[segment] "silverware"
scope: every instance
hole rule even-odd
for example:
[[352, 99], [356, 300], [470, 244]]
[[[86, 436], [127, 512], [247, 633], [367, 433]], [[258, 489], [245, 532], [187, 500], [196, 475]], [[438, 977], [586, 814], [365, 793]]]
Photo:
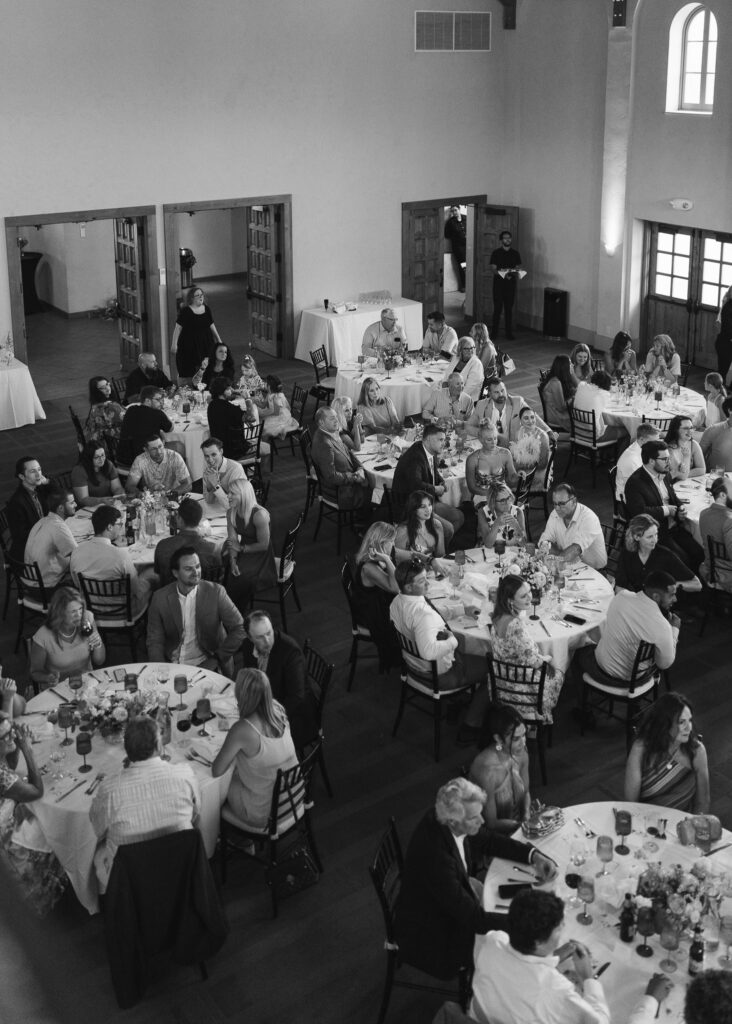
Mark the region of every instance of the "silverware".
[[63, 701], [65, 702], [69, 699], [60, 693], [53, 687], [49, 687], [46, 692], [49, 692], [53, 694]]
[[611, 964], [611, 962], [605, 962], [596, 972], [594, 976], [597, 980], [607, 969]]
[[223, 688], [219, 691], [219, 696], [225, 692], [231, 685], [231, 683], [227, 682]]
[[187, 760], [197, 762], [210, 769], [212, 766], [212, 762], [209, 761], [192, 751], [188, 751], [190, 752], [186, 752], [185, 756]]
[[728, 842], [708, 851], [702, 856], [707, 857], [712, 855], [731, 846], [732, 846], [732, 842]]
[[586, 824], [582, 818], [578, 816], [575, 819], [575, 823], [585, 831], [585, 838], [596, 838], [597, 834]]
[[536, 878], [535, 872], [526, 869], [515, 865], [513, 867], [513, 871], [527, 875], [531, 877], [535, 880]]
[[92, 795], [97, 787], [105, 777], [105, 772], [98, 772], [93, 781], [85, 791], [86, 795]]
[[543, 630], [549, 638], [550, 634], [546, 626], [543, 621], [540, 620], [540, 625]]
[[69, 789], [55, 799], [56, 803], [60, 802], [73, 792], [80, 787], [85, 784], [85, 780], [81, 780]]

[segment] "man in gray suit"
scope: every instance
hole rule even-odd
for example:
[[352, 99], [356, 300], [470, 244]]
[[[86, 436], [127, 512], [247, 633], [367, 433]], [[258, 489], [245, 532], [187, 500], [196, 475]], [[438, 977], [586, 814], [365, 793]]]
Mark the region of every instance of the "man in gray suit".
[[233, 675], [233, 656], [240, 647], [245, 637], [243, 618], [221, 585], [201, 580], [201, 568], [198, 554], [193, 547], [183, 547], [174, 552], [169, 565], [175, 582], [164, 587], [155, 594], [149, 608], [147, 634], [148, 655], [151, 661], [189, 664]]
[[319, 475], [324, 496], [337, 501], [340, 509], [360, 509], [369, 505], [371, 489], [367, 483], [365, 471], [353, 454], [354, 443], [349, 436], [340, 436], [338, 420], [335, 411], [328, 407], [322, 407], [315, 413], [315, 420], [317, 427], [312, 442], [311, 457]]

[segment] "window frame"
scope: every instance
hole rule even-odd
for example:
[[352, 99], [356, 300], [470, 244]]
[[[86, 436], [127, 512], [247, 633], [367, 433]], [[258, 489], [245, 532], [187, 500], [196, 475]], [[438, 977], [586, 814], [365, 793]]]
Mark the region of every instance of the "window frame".
[[[714, 67], [710, 70], [707, 65], [710, 42], [718, 43], [718, 26], [716, 17], [710, 7], [695, 0], [680, 8], [672, 20], [669, 31], [666, 107], [666, 113], [679, 113], [700, 116], [712, 116], [714, 107], [714, 87], [716, 83], [716, 65], [718, 53], [715, 47]], [[704, 29], [702, 37], [702, 55], [700, 69], [700, 98], [698, 102], [684, 100], [689, 43], [694, 42], [688, 39], [689, 29], [695, 18], [701, 14], [704, 18]], [[710, 77], [712, 81], [712, 100], [709, 104], [704, 99]], [[713, 29], [716, 38], [711, 39]]]

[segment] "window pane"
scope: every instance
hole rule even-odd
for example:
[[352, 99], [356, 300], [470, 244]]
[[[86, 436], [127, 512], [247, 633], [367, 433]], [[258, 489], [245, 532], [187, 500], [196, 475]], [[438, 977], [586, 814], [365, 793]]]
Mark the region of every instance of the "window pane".
[[656, 279], [655, 294], [668, 297], [671, 293], [671, 278], [664, 275], [656, 275]]
[[672, 258], [671, 254], [657, 253], [656, 270], [658, 274], [670, 275], [672, 270]]
[[732, 266], [724, 265], [722, 269], [721, 278], [721, 284], [724, 289], [728, 288], [732, 283]]
[[717, 23], [716, 18], [713, 13], [710, 12], [709, 23], [707, 31], [708, 40], [716, 42], [718, 37], [717, 32]]
[[706, 78], [704, 102], [710, 107], [713, 105], [714, 95], [714, 87], [715, 79], [714, 75], [708, 75]]
[[689, 258], [684, 256], [677, 256], [674, 257], [674, 267], [673, 272], [676, 277], [688, 278], [689, 274]]
[[705, 261], [703, 265], [703, 282], [709, 282], [718, 283], [719, 279], [720, 263], [709, 261]]
[[722, 255], [721, 248], [722, 250], [721, 244], [717, 239], [707, 238], [704, 241], [704, 259], [720, 261]]
[[703, 284], [701, 294], [701, 304], [707, 306], [717, 308], [719, 304], [719, 289], [716, 285], [708, 284]]
[[732, 263], [732, 242], [725, 242], [723, 245], [722, 258], [725, 263]]
[[707, 72], [713, 74], [715, 70], [716, 60], [716, 49], [717, 45], [716, 42], [710, 42], [708, 45], [706, 67]]
[[673, 252], [674, 246], [674, 236], [667, 232], [659, 232], [658, 237], [657, 246], [658, 252]]
[[703, 42], [689, 42], [686, 49], [685, 64], [685, 70], [687, 73], [694, 72], [700, 72], [702, 68]]
[[674, 277], [673, 279], [672, 292], [672, 297], [676, 299], [685, 300], [688, 296], [688, 282], [684, 277], [683, 279]]
[[690, 244], [691, 238], [690, 234], [680, 233], [675, 236], [675, 242], [674, 249], [677, 255], [690, 255]]
[[688, 23], [687, 32], [687, 40], [702, 40], [704, 37], [704, 30], [705, 12], [701, 8], [697, 13], [692, 16]]
[[697, 105], [700, 101], [700, 76], [697, 74], [685, 74], [684, 80], [683, 103], [687, 105]]

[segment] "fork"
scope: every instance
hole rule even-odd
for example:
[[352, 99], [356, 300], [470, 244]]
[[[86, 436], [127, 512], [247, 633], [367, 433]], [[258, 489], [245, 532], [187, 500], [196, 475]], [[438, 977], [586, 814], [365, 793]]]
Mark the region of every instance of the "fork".
[[98, 772], [93, 781], [85, 791], [86, 795], [92, 795], [97, 787], [100, 783], [105, 777], [105, 772]]
[[584, 830], [586, 838], [596, 838], [597, 834], [586, 824], [582, 818], [576, 817], [574, 822], [578, 825]]
[[197, 762], [210, 769], [213, 763], [191, 752], [187, 752], [185, 756], [187, 760]]

